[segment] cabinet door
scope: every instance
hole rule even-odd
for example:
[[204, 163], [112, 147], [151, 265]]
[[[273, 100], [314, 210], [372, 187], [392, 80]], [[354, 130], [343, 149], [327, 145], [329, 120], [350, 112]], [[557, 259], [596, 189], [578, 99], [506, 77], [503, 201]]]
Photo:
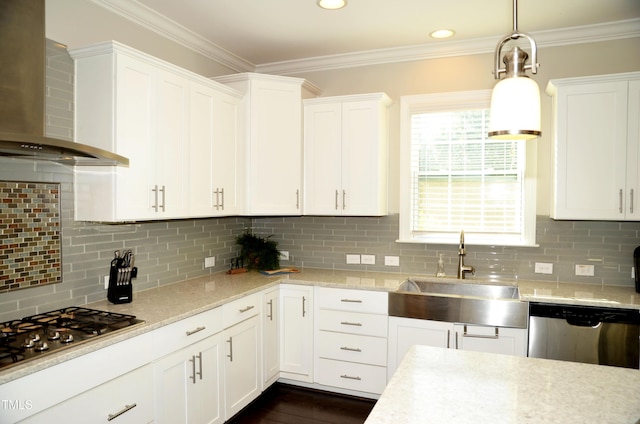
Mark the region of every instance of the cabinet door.
[[389, 317], [388, 358], [388, 376], [389, 380], [412, 345], [422, 345], [447, 348], [451, 347], [450, 342], [454, 327], [453, 323], [395, 317]]
[[146, 153], [153, 157], [152, 169], [153, 175], [151, 183], [152, 187], [149, 193], [151, 207], [156, 215], [160, 217], [175, 218], [187, 217], [185, 189], [187, 180], [186, 165], [188, 154], [189, 107], [190, 85], [189, 80], [179, 75], [168, 72], [164, 70], [158, 70], [159, 76], [157, 91], [158, 95], [156, 123], [157, 129], [151, 151]]
[[386, 106], [382, 105], [380, 101], [355, 101], [342, 103], [342, 112], [342, 213], [346, 215], [383, 215], [387, 213], [387, 178], [388, 158]]
[[629, 81], [628, 114], [627, 157], [627, 185], [625, 214], [629, 219], [636, 220], [640, 220], [640, 203], [638, 199], [640, 196], [640, 80]]
[[195, 344], [166, 356], [154, 364], [156, 395], [156, 423], [191, 423], [195, 424], [204, 423], [210, 424], [223, 422], [222, 381], [223, 347], [221, 334], [217, 334]]
[[260, 323], [259, 317], [257, 315], [231, 327], [224, 331], [226, 355], [225, 362], [225, 391], [225, 418], [229, 419], [247, 405], [260, 394], [262, 383], [261, 364], [262, 358], [260, 346], [260, 333], [259, 329]]
[[305, 165], [304, 214], [311, 215], [342, 215], [343, 199], [342, 176], [342, 105], [337, 103], [305, 105], [304, 116], [304, 161]]
[[527, 329], [500, 328], [494, 327], [471, 325], [456, 324], [454, 329], [455, 333], [455, 339], [454, 343], [455, 347], [459, 349], [521, 356], [527, 356]]
[[264, 312], [262, 316], [263, 322], [263, 335], [264, 379], [263, 377], [264, 387], [267, 387], [274, 382], [278, 377], [280, 369], [279, 328], [279, 289], [274, 289], [263, 294], [263, 304]]
[[301, 87], [299, 82], [287, 83], [268, 81], [251, 81], [250, 101], [249, 160], [247, 165], [249, 178], [248, 207], [248, 214], [287, 215], [301, 215], [302, 161], [302, 140]]
[[555, 103], [556, 136], [555, 190], [552, 217], [558, 219], [579, 219], [618, 220], [624, 217], [626, 192], [627, 136], [627, 82], [622, 81], [564, 86], [558, 87]]
[[[153, 186], [153, 169], [157, 152], [152, 145], [156, 134], [155, 119], [155, 107], [157, 103], [157, 95], [156, 90], [158, 78], [157, 69], [151, 65], [127, 56], [118, 54], [116, 58], [116, 66], [115, 135], [116, 153], [128, 158], [130, 162], [129, 167], [116, 167], [116, 188], [109, 186], [98, 189], [95, 195], [100, 197], [101, 193], [107, 190], [114, 196], [115, 212], [114, 220], [139, 219], [150, 219], [155, 216], [151, 206], [151, 190]], [[100, 216], [100, 211], [94, 211]], [[85, 125], [92, 125], [88, 121]], [[89, 207], [83, 204], [82, 208]]]
[[280, 362], [281, 376], [287, 378], [308, 382], [313, 382], [313, 354], [314, 350], [313, 341], [313, 286], [305, 286], [285, 285], [280, 288]]

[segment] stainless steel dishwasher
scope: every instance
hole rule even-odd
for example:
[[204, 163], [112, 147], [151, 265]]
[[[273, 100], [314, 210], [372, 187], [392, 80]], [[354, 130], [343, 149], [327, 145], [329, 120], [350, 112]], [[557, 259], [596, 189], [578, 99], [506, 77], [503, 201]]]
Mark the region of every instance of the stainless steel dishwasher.
[[640, 310], [623, 309], [537, 303], [530, 303], [530, 314], [528, 356], [533, 357], [615, 366], [638, 369], [640, 365]]

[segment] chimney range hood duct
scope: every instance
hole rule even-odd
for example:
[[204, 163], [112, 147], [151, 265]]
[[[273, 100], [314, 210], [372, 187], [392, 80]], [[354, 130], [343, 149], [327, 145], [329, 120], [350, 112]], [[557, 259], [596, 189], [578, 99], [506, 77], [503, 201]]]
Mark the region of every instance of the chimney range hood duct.
[[45, 82], [45, 0], [0, 0], [0, 54], [3, 60], [0, 70], [0, 156], [27, 159], [45, 160], [73, 165], [114, 165], [129, 166], [129, 159], [95, 147], [82, 144], [44, 136]]

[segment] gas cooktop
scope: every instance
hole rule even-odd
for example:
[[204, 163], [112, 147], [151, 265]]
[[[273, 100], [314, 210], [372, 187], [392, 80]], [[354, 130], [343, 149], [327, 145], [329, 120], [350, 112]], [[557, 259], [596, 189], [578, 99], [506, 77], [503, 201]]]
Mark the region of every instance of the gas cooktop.
[[0, 323], [0, 370], [25, 361], [34, 360], [48, 354], [72, 347], [84, 342], [89, 341], [106, 334], [112, 333], [143, 322], [134, 316], [78, 307], [70, 307], [35, 315], [21, 319]]

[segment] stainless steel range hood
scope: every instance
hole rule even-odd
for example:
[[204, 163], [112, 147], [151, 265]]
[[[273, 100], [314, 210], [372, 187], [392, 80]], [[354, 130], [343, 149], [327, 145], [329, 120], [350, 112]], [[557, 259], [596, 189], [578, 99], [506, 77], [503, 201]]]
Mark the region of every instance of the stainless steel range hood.
[[18, 158], [44, 160], [74, 165], [114, 165], [129, 166], [129, 159], [102, 149], [74, 142], [44, 136], [45, 82], [45, 0], [0, 0], [0, 57], [4, 58], [0, 71], [0, 156]]

